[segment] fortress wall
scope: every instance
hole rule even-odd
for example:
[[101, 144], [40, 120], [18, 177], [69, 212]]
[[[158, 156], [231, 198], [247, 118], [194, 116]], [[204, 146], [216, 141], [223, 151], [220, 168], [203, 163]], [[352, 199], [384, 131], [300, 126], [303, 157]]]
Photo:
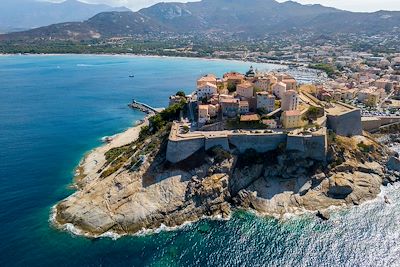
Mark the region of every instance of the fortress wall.
[[343, 136], [349, 136], [360, 135], [362, 134], [361, 113], [359, 109], [354, 109], [354, 110], [338, 115], [333, 115], [327, 114], [327, 127], [332, 130], [337, 134]]
[[279, 145], [283, 143], [285, 144], [287, 139], [287, 135], [283, 133], [279, 134], [257, 135], [238, 134], [234, 134], [229, 136], [229, 141], [232, 145], [236, 146], [241, 153], [245, 152], [248, 149], [254, 149], [258, 152], [262, 153], [270, 151], [277, 149]]
[[369, 118], [367, 119], [363, 119], [362, 122], [362, 126], [363, 130], [368, 131], [370, 131], [378, 129], [382, 126], [382, 122], [380, 118], [375, 118], [373, 119]]
[[309, 136], [305, 136], [289, 135], [287, 139], [287, 145], [286, 149], [288, 150], [302, 152], [304, 157], [322, 161], [326, 161], [327, 145], [327, 138], [326, 133], [325, 135]]
[[400, 122], [400, 117], [380, 117], [381, 122], [381, 126], [394, 123]]
[[205, 141], [204, 137], [200, 138], [190, 139], [186, 140], [174, 141], [169, 140], [168, 143], [166, 157], [167, 160], [172, 163], [177, 163], [186, 159], [205, 146]]
[[215, 146], [219, 146], [228, 151], [230, 150], [230, 144], [234, 145], [239, 151], [240, 153], [244, 153], [248, 149], [255, 149], [258, 153], [263, 153], [277, 149], [280, 144], [285, 144], [287, 150], [298, 151], [303, 153], [304, 157], [312, 158], [312, 159], [324, 161], [326, 160], [327, 145], [327, 136], [322, 134], [323, 135], [308, 136], [288, 135], [284, 133], [280, 133], [278, 134], [256, 134], [252, 135], [244, 134], [233, 134], [228, 136], [222, 137], [196, 138], [184, 140], [174, 141], [169, 140], [166, 157], [171, 163], [177, 163], [186, 159], [198, 151], [203, 148], [207, 150]]
[[205, 141], [205, 150], [207, 150], [213, 147], [217, 146], [221, 146], [224, 150], [229, 151], [229, 144], [228, 137], [215, 137], [211, 138], [206, 138]]

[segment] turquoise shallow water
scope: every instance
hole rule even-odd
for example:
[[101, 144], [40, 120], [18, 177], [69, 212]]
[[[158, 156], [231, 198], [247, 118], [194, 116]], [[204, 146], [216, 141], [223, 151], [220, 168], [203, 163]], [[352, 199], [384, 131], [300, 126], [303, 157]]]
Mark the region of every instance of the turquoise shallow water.
[[[293, 217], [281, 222], [267, 218], [260, 218], [244, 212], [237, 212], [230, 221], [204, 221], [186, 226], [176, 231], [162, 232], [153, 235], [121, 238], [115, 241], [107, 238], [90, 240], [53, 229], [48, 222], [51, 206], [73, 192], [67, 188], [73, 176], [73, 170], [85, 152], [99, 145], [101, 137], [117, 133], [130, 126], [144, 115], [128, 109], [127, 105], [133, 97], [154, 106], [165, 106], [169, 95], [181, 88], [190, 93], [197, 77], [210, 71], [219, 75], [228, 70], [246, 71], [251, 64], [228, 61], [209, 61], [193, 59], [90, 56], [7, 56], [0, 59], [0, 266], [339, 266], [400, 266], [399, 254], [400, 228], [400, 194], [397, 188], [385, 189], [385, 193], [392, 199], [394, 204], [386, 206], [381, 199], [356, 208], [335, 213], [331, 222], [321, 222], [310, 216]], [[269, 64], [257, 68], [275, 68]], [[136, 74], [134, 79], [127, 78], [131, 74]]]

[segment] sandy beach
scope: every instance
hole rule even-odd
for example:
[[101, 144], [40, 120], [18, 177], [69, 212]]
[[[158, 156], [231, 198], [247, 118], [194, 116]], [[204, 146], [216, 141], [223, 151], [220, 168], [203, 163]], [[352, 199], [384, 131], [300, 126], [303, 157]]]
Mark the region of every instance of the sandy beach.
[[77, 169], [76, 174], [75, 182], [77, 182], [84, 177], [88, 181], [98, 176], [97, 172], [106, 162], [105, 153], [111, 149], [114, 148], [123, 146], [133, 142], [138, 139], [141, 128], [149, 124], [147, 116], [142, 123], [130, 128], [123, 132], [113, 136], [112, 141], [101, 146], [96, 148], [87, 154], [82, 160]]

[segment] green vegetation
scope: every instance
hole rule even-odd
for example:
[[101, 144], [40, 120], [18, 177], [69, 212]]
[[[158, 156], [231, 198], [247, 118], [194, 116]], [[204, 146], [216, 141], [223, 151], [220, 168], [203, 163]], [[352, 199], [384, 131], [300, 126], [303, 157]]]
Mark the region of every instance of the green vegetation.
[[368, 145], [363, 142], [358, 143], [357, 145], [361, 152], [366, 153], [368, 153], [373, 152], [374, 148], [373, 145]]
[[214, 158], [214, 159], [216, 163], [220, 163], [224, 161], [225, 160], [229, 159], [232, 157], [230, 153], [226, 151], [220, 146], [215, 146], [206, 151], [209, 156]]
[[176, 96], [185, 97], [186, 95], [184, 91], [178, 91], [176, 94]]
[[185, 125], [186, 126], [181, 127], [183, 128], [183, 132], [186, 133], [188, 133], [190, 129], [189, 127]]
[[[171, 121], [178, 119], [182, 110], [183, 110], [187, 102], [183, 101], [174, 105], [173, 105], [156, 115], [150, 118], [149, 119], [150, 126], [143, 126], [139, 134], [138, 140], [128, 145], [111, 149], [105, 153], [106, 161], [104, 168], [100, 170], [101, 174], [100, 177], [104, 178], [114, 173], [126, 165], [126, 170], [137, 166], [140, 161], [140, 157], [154, 153], [157, 149], [161, 145], [168, 135], [170, 129]], [[150, 141], [146, 139], [153, 135], [154, 135]]]
[[308, 120], [316, 120], [320, 114], [320, 110], [316, 107], [312, 106], [310, 106], [305, 115], [305, 119]]
[[335, 142], [337, 141], [337, 137], [336, 133], [331, 130], [328, 130], [328, 136], [327, 134], [328, 144], [336, 143]]
[[315, 64], [310, 64], [309, 67], [313, 69], [321, 70], [326, 72], [328, 76], [332, 78], [336, 72], [336, 70], [332, 65], [323, 63], [319, 63]]
[[230, 93], [237, 91], [236, 90], [236, 84], [232, 83], [228, 83], [228, 84], [227, 88]]
[[106, 163], [109, 164], [115, 160], [121, 155], [126, 152], [129, 148], [130, 145], [126, 145], [126, 146], [115, 148], [110, 149], [110, 150], [105, 153]]
[[165, 126], [166, 126], [168, 122], [170, 122], [174, 120], [178, 120], [181, 112], [182, 112], [186, 104], [186, 101], [181, 101], [180, 103], [172, 105], [156, 115], [152, 116], [149, 120], [150, 124], [150, 128], [148, 129], [151, 133], [155, 133], [157, 132]]

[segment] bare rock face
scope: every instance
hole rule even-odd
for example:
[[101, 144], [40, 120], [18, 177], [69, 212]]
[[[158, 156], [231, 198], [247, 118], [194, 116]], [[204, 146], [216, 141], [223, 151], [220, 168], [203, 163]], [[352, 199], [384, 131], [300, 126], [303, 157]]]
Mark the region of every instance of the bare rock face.
[[231, 178], [230, 179], [230, 189], [233, 195], [236, 195], [241, 189], [245, 188], [255, 181], [256, 180], [262, 175], [264, 168], [265, 167], [261, 164], [257, 164], [252, 166], [243, 168], [244, 169], [235, 169], [233, 174]]
[[[196, 221], [206, 216], [228, 218], [233, 208], [240, 208], [254, 210], [262, 214], [281, 216], [286, 213], [313, 211], [325, 214], [324, 210], [332, 206], [358, 205], [363, 202], [374, 198], [379, 194], [383, 179], [387, 180], [391, 178], [380, 160], [379, 147], [375, 148], [372, 156], [353, 147], [350, 140], [345, 139], [342, 146], [333, 147], [336, 153], [331, 153], [332, 164], [327, 166], [320, 162], [304, 158], [291, 152], [284, 153], [273, 159], [262, 161], [269, 155], [255, 155], [257, 161], [240, 166], [236, 165], [239, 156], [220, 151], [213, 155], [200, 154], [186, 163], [171, 166], [165, 163], [162, 153], [149, 154], [141, 166], [133, 171], [125, 166], [131, 166], [129, 160], [113, 173], [105, 177], [97, 170], [89, 176], [80, 180], [79, 190], [56, 206], [56, 223], [60, 226], [71, 224], [83, 233], [98, 236], [109, 231], [121, 234], [135, 233], [144, 229], [155, 229], [163, 225], [172, 227], [181, 225], [187, 221]], [[102, 165], [102, 171], [107, 168]], [[135, 157], [134, 153], [128, 155]]]
[[330, 180], [329, 189], [327, 193], [328, 196], [335, 199], [343, 199], [353, 192], [352, 183], [352, 179], [349, 179], [348, 175], [345, 173], [339, 173], [328, 179]]

